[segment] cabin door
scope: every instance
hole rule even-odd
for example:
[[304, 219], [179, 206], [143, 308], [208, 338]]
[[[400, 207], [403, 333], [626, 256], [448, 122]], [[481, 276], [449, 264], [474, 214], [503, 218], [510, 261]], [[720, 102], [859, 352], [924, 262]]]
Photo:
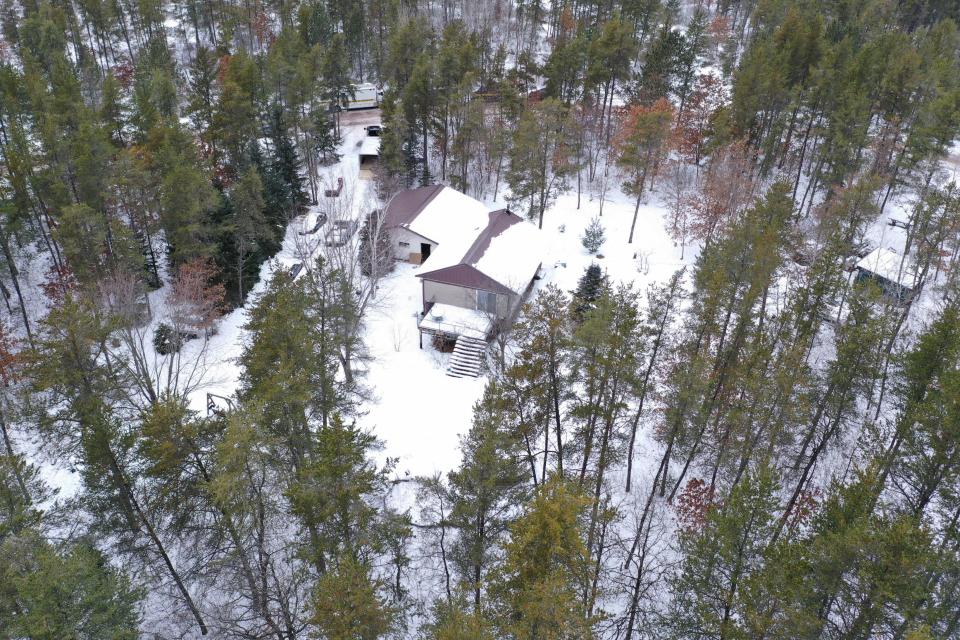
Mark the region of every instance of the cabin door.
[[431, 245], [427, 243], [421, 243], [420, 248], [421, 246], [421, 264], [429, 258], [431, 249]]

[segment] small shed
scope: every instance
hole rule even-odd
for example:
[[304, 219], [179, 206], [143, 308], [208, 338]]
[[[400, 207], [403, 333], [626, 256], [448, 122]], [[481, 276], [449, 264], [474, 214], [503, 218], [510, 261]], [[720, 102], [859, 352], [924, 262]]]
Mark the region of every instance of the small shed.
[[379, 160], [381, 138], [376, 136], [371, 136], [367, 135], [362, 139], [359, 151], [359, 177], [362, 179], [372, 179], [374, 170]]
[[857, 283], [864, 283], [869, 282], [880, 288], [884, 295], [890, 299], [902, 304], [910, 301], [916, 293], [915, 272], [911, 263], [898, 252], [890, 248], [879, 248], [872, 251], [855, 264], [855, 279]]

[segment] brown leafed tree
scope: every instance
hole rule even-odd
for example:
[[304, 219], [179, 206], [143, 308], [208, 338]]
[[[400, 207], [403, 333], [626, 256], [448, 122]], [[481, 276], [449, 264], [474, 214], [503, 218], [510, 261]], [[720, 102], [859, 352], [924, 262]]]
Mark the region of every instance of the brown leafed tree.
[[725, 94], [722, 82], [715, 76], [708, 74], [701, 74], [696, 78], [696, 83], [685, 104], [685, 108], [677, 114], [677, 120], [673, 134], [673, 146], [684, 161], [698, 166], [703, 158], [705, 140], [710, 130], [711, 121], [717, 111], [724, 103]]
[[215, 281], [218, 274], [217, 269], [210, 258], [197, 257], [180, 266], [171, 284], [166, 300], [175, 329], [181, 329], [209, 336], [224, 309], [226, 291], [223, 285]]
[[671, 159], [666, 162], [663, 172], [663, 188], [667, 209], [667, 231], [675, 242], [681, 246], [681, 260], [684, 255], [685, 246], [689, 237], [690, 223], [696, 200], [694, 193], [694, 178], [691, 168], [679, 159]]
[[750, 149], [744, 142], [737, 142], [717, 150], [711, 158], [707, 172], [703, 176], [693, 207], [693, 220], [690, 228], [692, 237], [707, 243], [712, 239], [717, 231], [723, 228], [737, 216], [752, 201], [755, 184], [753, 173], [753, 163]]
[[10, 385], [19, 375], [19, 371], [22, 365], [22, 360], [18, 346], [18, 341], [8, 325], [4, 322], [0, 321], [0, 381], [5, 387]]

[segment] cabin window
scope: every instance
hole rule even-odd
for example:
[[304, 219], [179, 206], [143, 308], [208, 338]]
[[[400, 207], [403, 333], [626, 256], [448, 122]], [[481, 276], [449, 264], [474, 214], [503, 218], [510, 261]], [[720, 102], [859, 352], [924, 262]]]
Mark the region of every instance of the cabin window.
[[408, 247], [410, 246], [410, 242], [400, 241], [399, 244], [400, 247]]
[[478, 290], [477, 293], [477, 309], [492, 314], [496, 314], [497, 310], [497, 294], [488, 291]]

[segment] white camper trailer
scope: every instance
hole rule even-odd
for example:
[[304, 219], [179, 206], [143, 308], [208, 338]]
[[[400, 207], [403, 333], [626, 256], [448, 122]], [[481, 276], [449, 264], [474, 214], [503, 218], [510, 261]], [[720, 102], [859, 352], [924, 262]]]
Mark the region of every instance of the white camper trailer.
[[369, 83], [361, 84], [353, 85], [354, 96], [352, 100], [347, 100], [343, 107], [345, 110], [352, 110], [379, 107], [383, 93], [375, 84]]
[[322, 107], [330, 111], [358, 110], [379, 107], [383, 97], [383, 90], [371, 83], [364, 83], [351, 85], [353, 92], [353, 100], [348, 97], [344, 97], [342, 101], [324, 101], [320, 103]]

